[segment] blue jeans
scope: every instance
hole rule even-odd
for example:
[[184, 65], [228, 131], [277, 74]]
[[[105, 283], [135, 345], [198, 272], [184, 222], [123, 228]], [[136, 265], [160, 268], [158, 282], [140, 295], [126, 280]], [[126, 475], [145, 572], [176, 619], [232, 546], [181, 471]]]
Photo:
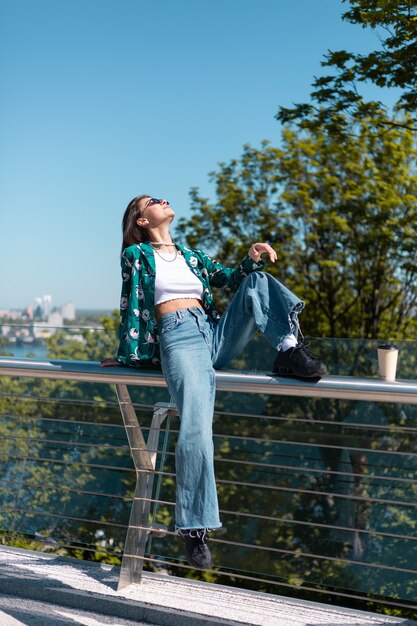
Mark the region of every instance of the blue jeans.
[[221, 526], [214, 473], [212, 427], [215, 396], [215, 370], [223, 367], [238, 355], [257, 330], [261, 331], [272, 346], [278, 350], [284, 337], [292, 333], [298, 335], [297, 315], [305, 305], [284, 286], [268, 273], [253, 272], [243, 281], [227, 309], [217, 324], [208, 317], [201, 308], [190, 308], [163, 315], [159, 321], [160, 342], [162, 369], [172, 398], [177, 406], [180, 417], [180, 429], [176, 450], [176, 527], [180, 529], [201, 528], [217, 528]]

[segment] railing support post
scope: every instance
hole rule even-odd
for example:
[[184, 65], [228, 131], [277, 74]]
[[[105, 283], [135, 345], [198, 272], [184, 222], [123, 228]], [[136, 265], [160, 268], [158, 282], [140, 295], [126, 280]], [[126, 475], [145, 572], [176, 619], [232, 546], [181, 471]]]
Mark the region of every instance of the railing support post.
[[150, 525], [149, 521], [153, 484], [154, 480], [160, 429], [162, 424], [169, 412], [175, 410], [174, 405], [167, 403], [159, 403], [155, 405], [150, 431], [146, 443], [126, 385], [118, 384], [115, 388], [136, 472], [136, 484], [124, 549], [118, 586], [119, 590], [133, 583], [140, 583], [142, 575], [146, 542], [149, 534], [164, 535], [167, 529], [159, 525]]

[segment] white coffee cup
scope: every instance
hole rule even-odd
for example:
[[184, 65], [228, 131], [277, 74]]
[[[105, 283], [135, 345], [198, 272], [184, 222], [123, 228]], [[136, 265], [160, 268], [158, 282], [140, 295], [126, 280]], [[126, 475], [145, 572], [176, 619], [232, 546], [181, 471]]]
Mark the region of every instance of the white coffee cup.
[[398, 349], [396, 346], [389, 344], [380, 344], [377, 349], [379, 370], [381, 378], [387, 381], [391, 382], [395, 381], [396, 377], [396, 372], [398, 356]]

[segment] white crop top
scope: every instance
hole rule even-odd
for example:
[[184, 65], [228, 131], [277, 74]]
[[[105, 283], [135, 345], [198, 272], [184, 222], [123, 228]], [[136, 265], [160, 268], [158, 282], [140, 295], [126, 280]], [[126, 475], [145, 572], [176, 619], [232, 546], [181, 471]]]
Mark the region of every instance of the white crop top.
[[171, 300], [181, 298], [193, 298], [202, 300], [203, 292], [203, 285], [199, 278], [192, 273], [183, 256], [179, 254], [173, 262], [174, 255], [170, 253], [160, 253], [154, 255], [156, 268], [155, 287], [155, 305]]

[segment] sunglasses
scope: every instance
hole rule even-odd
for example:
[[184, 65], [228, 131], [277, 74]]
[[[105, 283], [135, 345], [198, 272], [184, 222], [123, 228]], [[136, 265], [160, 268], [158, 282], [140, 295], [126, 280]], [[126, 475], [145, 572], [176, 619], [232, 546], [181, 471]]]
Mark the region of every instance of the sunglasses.
[[[142, 212], [142, 215], [147, 208], [155, 204], [161, 204], [164, 200], [162, 199], [152, 198], [151, 197], [145, 206]], [[167, 204], [170, 204], [168, 203], [170, 202], [166, 201]]]

